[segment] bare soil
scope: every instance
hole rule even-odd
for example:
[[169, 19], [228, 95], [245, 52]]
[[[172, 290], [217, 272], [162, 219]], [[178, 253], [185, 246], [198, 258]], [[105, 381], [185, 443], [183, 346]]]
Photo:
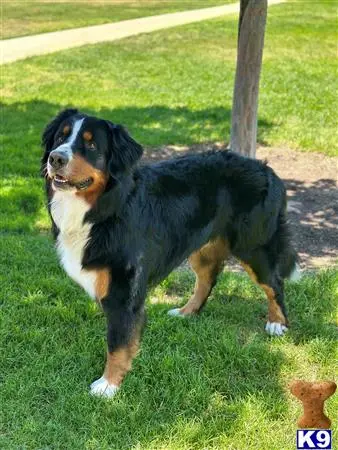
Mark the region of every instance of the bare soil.
[[[338, 157], [329, 157], [320, 153], [310, 152], [301, 152], [284, 148], [258, 147], [257, 158], [267, 160], [269, 165], [284, 181], [287, 187], [288, 199], [289, 219], [292, 227], [294, 238], [294, 244], [299, 253], [302, 269], [311, 270], [326, 267], [338, 266], [338, 191], [337, 187]], [[188, 147], [166, 146], [158, 148], [147, 148], [144, 157], [150, 161], [165, 159], [181, 154], [193, 152], [200, 152], [212, 149], [226, 149], [225, 145], [219, 144], [205, 144]]]

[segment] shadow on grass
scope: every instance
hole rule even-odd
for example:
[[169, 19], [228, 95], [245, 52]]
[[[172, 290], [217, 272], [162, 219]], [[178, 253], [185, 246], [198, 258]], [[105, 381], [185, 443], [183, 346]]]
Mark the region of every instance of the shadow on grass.
[[[223, 135], [225, 141], [229, 140], [231, 111], [222, 107], [209, 108], [195, 111], [185, 107], [170, 108], [165, 106], [154, 105], [147, 107], [129, 107], [110, 109], [98, 108], [94, 110], [82, 109], [85, 113], [102, 117], [117, 123], [122, 123], [129, 129], [132, 135], [144, 145], [154, 147], [166, 145], [191, 145], [201, 142], [213, 141], [215, 136]], [[15, 103], [10, 105], [0, 104], [3, 120], [2, 129], [4, 136], [3, 142], [5, 151], [3, 152], [1, 166], [3, 176], [24, 176], [37, 177], [39, 173], [39, 163], [41, 155], [41, 134], [46, 125], [64, 106], [53, 104], [43, 101], [36, 100], [31, 102]], [[261, 130], [272, 127], [271, 123], [261, 120], [258, 125]], [[216, 135], [213, 130], [217, 130]]]

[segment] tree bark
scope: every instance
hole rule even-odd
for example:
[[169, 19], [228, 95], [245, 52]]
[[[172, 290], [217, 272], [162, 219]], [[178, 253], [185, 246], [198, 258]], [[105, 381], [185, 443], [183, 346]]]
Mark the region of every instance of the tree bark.
[[241, 0], [240, 9], [237, 64], [234, 90], [232, 114], [231, 141], [231, 149], [247, 156], [255, 157], [256, 152], [257, 130], [257, 119], [258, 101], [259, 83], [262, 61], [265, 29], [267, 13], [267, 0]]

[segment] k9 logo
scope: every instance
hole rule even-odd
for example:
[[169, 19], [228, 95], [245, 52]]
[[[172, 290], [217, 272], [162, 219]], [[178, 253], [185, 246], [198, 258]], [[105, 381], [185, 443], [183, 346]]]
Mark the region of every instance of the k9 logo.
[[300, 429], [302, 430], [297, 430], [297, 450], [304, 449], [310, 449], [314, 450], [327, 449], [332, 449], [331, 442], [331, 430], [304, 430]]

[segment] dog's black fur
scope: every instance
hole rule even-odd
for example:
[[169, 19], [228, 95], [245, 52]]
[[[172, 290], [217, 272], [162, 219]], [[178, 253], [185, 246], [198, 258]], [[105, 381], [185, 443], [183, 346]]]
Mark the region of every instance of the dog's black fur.
[[[293, 270], [297, 257], [291, 244], [286, 212], [286, 193], [283, 183], [269, 166], [259, 161], [247, 158], [230, 151], [212, 151], [201, 154], [188, 155], [149, 165], [138, 165], [142, 152], [142, 147], [134, 141], [122, 127], [80, 114], [75, 110], [66, 110], [47, 126], [43, 136], [45, 151], [42, 161], [44, 166], [52, 149], [57, 147], [55, 138], [62, 123], [75, 117], [83, 117], [93, 130], [101, 130], [97, 138], [97, 153], [87, 154], [79, 142], [74, 152], [78, 152], [95, 167], [110, 175], [104, 191], [84, 219], [93, 224], [83, 257], [82, 266], [87, 269], [108, 268], [112, 275], [109, 293], [102, 303], [108, 322], [107, 340], [110, 353], [128, 342], [134, 325], [142, 317], [147, 288], [163, 279], [186, 258], [207, 243], [220, 237], [226, 241], [232, 254], [251, 268], [259, 283], [269, 286], [274, 290], [277, 302], [285, 315], [283, 280]], [[47, 179], [47, 196], [52, 196], [51, 181]], [[54, 234], [58, 234], [57, 226], [53, 224]]]

